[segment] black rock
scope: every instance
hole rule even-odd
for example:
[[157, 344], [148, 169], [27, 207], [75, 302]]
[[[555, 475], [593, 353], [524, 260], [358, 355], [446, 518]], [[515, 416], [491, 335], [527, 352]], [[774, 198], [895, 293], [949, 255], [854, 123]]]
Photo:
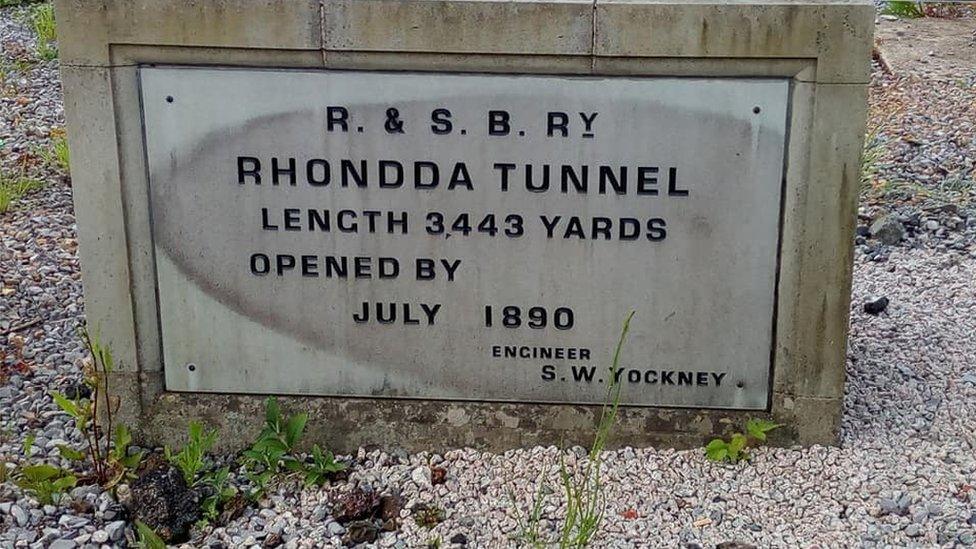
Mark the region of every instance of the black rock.
[[84, 399], [89, 399], [92, 393], [91, 388], [86, 384], [82, 382], [73, 382], [75, 383], [70, 383], [64, 387], [62, 394], [69, 399], [73, 400]]
[[976, 512], [973, 512], [970, 516], [967, 521], [968, 524], [972, 525], [976, 525]]
[[386, 495], [379, 498], [379, 517], [385, 521], [398, 519], [402, 505], [400, 496], [394, 495]]
[[131, 485], [130, 513], [133, 519], [140, 520], [154, 530], [165, 542], [173, 544], [187, 541], [192, 526], [200, 517], [200, 510], [195, 493], [187, 486], [181, 472], [170, 464], [163, 463], [143, 471]]
[[856, 235], [862, 237], [867, 237], [871, 235], [870, 228], [865, 225], [859, 225], [856, 229]]
[[899, 243], [905, 235], [905, 228], [895, 215], [889, 214], [879, 218], [873, 222], [869, 229], [870, 235], [885, 244], [890, 245], [895, 245]]
[[468, 542], [467, 537], [462, 533], [458, 533], [450, 538], [450, 543], [458, 545], [466, 546]]
[[863, 308], [864, 312], [873, 315], [877, 315], [886, 310], [889, 303], [888, 297], [883, 296], [876, 299], [870, 300], [864, 303]]
[[352, 546], [364, 543], [370, 543], [375, 542], [379, 534], [379, 529], [372, 520], [360, 520], [348, 524], [345, 539], [346, 544]]
[[723, 542], [716, 545], [716, 549], [757, 549], [756, 546], [745, 542], [733, 541], [726, 541], [728, 542]]
[[333, 515], [336, 521], [343, 523], [371, 518], [379, 511], [380, 503], [380, 497], [374, 492], [369, 492], [359, 489], [357, 489], [340, 497], [333, 511]]

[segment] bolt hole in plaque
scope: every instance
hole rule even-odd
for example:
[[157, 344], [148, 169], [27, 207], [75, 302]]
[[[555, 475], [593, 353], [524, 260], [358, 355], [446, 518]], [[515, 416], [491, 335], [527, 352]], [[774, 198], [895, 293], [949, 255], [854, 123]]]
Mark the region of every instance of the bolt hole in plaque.
[[[590, 77], [148, 67], [139, 69], [143, 94], [166, 102], [143, 101], [162, 341], [167, 390], [528, 402], [601, 403], [611, 374], [621, 383], [624, 405], [764, 409], [768, 400], [780, 210], [789, 87], [786, 79]], [[606, 371], [622, 320], [630, 310], [637, 310], [618, 373]]]

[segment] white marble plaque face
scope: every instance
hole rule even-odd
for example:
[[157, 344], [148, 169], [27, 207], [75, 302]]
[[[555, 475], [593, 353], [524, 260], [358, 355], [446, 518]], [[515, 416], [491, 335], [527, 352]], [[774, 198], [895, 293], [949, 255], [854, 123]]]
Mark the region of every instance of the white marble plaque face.
[[[140, 69], [165, 378], [167, 390], [531, 402], [600, 403], [612, 374], [622, 383], [622, 402], [628, 405], [761, 409], [768, 405], [789, 83], [780, 79], [579, 77], [171, 67]], [[607, 369], [622, 322], [631, 309], [636, 312], [618, 372]]]

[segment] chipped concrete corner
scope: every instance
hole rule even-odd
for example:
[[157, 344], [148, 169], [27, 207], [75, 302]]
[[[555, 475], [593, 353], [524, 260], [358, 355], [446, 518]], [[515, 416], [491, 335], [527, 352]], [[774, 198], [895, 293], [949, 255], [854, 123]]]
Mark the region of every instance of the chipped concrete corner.
[[[697, 447], [713, 435], [739, 428], [747, 417], [765, 416], [787, 426], [773, 435], [775, 445], [836, 443], [843, 393], [855, 209], [874, 16], [871, 0], [759, 2], [539, 1], [417, 0], [332, 1], [236, 0], [190, 3], [179, 0], [56, 0], [65, 97], [88, 324], [97, 328], [118, 357], [117, 382], [124, 416], [145, 444], [170, 444], [184, 436], [187, 419], [200, 418], [220, 428], [223, 449], [239, 449], [261, 428], [262, 395], [179, 393], [165, 390], [159, 310], [138, 72], [143, 65], [162, 65], [428, 71], [470, 73], [732, 77], [777, 77], [789, 79], [788, 134], [779, 234], [769, 407], [765, 412], [705, 409], [622, 407], [614, 445]], [[280, 397], [285, 409], [309, 411], [309, 439], [346, 452], [359, 446], [401, 447], [410, 450], [436, 450], [465, 446], [496, 450], [534, 444], [587, 444], [599, 419], [600, 406], [335, 397]]]

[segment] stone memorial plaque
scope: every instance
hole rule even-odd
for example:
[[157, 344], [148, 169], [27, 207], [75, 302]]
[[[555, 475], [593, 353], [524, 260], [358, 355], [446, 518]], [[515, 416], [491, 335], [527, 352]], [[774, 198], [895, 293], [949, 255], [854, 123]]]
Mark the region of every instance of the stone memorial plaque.
[[[600, 403], [612, 374], [622, 383], [622, 402], [629, 405], [753, 409], [768, 407], [789, 79], [583, 77], [166, 67], [140, 69], [161, 336], [167, 390], [531, 402]], [[637, 311], [618, 372], [607, 370], [623, 319], [632, 310]]]

